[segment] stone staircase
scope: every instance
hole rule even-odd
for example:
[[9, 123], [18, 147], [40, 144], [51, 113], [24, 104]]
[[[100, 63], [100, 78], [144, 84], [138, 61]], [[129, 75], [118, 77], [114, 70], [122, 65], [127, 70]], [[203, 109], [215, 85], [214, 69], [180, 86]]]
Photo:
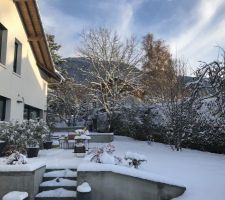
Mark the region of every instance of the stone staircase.
[[36, 196], [35, 200], [76, 200], [76, 194], [77, 180], [76, 182], [77, 177], [77, 173], [76, 169], [46, 169], [46, 171], [43, 178], [43, 182], [41, 183], [39, 188], [39, 192]]

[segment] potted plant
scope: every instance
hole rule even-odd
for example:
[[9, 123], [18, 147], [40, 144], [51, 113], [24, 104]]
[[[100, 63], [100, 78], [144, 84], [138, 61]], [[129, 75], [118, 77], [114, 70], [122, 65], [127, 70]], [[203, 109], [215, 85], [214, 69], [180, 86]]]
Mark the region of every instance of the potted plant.
[[35, 139], [31, 138], [27, 140], [26, 151], [27, 149], [27, 157], [30, 158], [37, 157], [38, 155], [39, 149], [40, 149], [38, 141]]
[[4, 156], [3, 153], [3, 149], [4, 149], [6, 145], [6, 140], [4, 139], [8, 139], [4, 136], [6, 135], [5, 133], [7, 129], [8, 125], [9, 124], [5, 122], [1, 122], [0, 125], [0, 157]]
[[43, 148], [46, 149], [51, 149], [52, 147], [52, 143], [53, 143], [49, 138], [47, 141], [46, 139], [43, 143]]
[[84, 141], [81, 137], [81, 136], [76, 135], [74, 139], [75, 139], [75, 143], [74, 152], [77, 157], [84, 157], [86, 153], [86, 149], [85, 146]]
[[27, 122], [26, 135], [26, 140], [27, 154], [28, 158], [35, 157], [37, 157], [40, 147], [42, 147], [43, 143], [46, 139], [48, 131], [49, 131], [48, 127], [44, 121], [42, 120], [38, 121], [30, 120]]
[[51, 149], [52, 148], [52, 144], [53, 142], [51, 140], [51, 132], [48, 130], [50, 129], [46, 130], [46, 137], [43, 143], [43, 148], [46, 149]]
[[43, 128], [45, 133], [43, 134], [46, 134], [46, 138], [43, 143], [43, 148], [46, 149], [51, 149], [52, 147], [53, 142], [51, 140], [51, 133], [50, 129], [53, 127], [54, 123], [50, 122], [49, 121], [47, 125], [45, 122], [41, 122], [43, 123]]
[[3, 154], [3, 150], [6, 145], [6, 142], [2, 140], [0, 140], [0, 157], [5, 156]]

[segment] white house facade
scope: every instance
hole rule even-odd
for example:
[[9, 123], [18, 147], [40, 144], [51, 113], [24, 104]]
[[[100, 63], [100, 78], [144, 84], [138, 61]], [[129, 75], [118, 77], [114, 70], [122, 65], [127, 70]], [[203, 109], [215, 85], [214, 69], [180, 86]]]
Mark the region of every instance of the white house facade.
[[49, 51], [42, 25], [36, 2], [35, 0], [1, 0], [0, 3], [0, 121], [14, 121], [16, 120], [21, 121], [24, 119], [44, 118], [47, 107], [47, 91], [49, 80], [59, 81], [59, 78], [55, 70]]

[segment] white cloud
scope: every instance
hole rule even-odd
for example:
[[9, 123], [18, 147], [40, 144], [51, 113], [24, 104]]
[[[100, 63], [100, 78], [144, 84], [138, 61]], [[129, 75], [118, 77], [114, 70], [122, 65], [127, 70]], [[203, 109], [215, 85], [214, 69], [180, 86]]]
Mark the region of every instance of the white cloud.
[[62, 56], [67, 57], [74, 56], [76, 52], [76, 47], [80, 41], [76, 39], [76, 35], [80, 33], [86, 25], [87, 26], [88, 26], [87, 22], [79, 18], [77, 18], [61, 11], [56, 9], [51, 6], [50, 1], [39, 0], [38, 3], [41, 8], [40, 10], [43, 23], [45, 30], [47, 33], [54, 34], [56, 37], [56, 41], [63, 46], [62, 47], [60, 51], [62, 55]]
[[117, 14], [117, 20], [115, 21], [114, 28], [120, 35], [122, 39], [125, 39], [133, 34], [132, 31], [134, 13], [143, 2], [143, 0], [128, 0], [124, 1], [120, 1], [119, 6], [119, 11]]
[[121, 37], [121, 38], [125, 39], [127, 37], [131, 34], [131, 26], [133, 15], [133, 11], [134, 13], [133, 9], [134, 9], [132, 5], [130, 4], [127, 5], [123, 7], [127, 7], [124, 9], [120, 9], [122, 10], [121, 15], [118, 19], [118, 23], [115, 26], [116, 30], [117, 30]]
[[[101, 22], [97, 21], [92, 25], [91, 20], [85, 20], [81, 18], [76, 18], [75, 15], [70, 15], [52, 6], [53, 2], [42, 0], [37, 0], [40, 7], [41, 14], [46, 32], [56, 35], [56, 41], [61, 44], [62, 44], [61, 53], [64, 57], [74, 56], [76, 53], [76, 49], [79, 44], [79, 33], [85, 28], [89, 28], [95, 26], [102, 26]], [[122, 39], [129, 37], [132, 33], [131, 32], [134, 12], [143, 0], [113, 0], [111, 1], [96, 1], [95, 7], [105, 13], [105, 21], [107, 22], [106, 26], [111, 29], [118, 32]]]
[[[198, 65], [197, 61], [201, 60], [205, 60], [212, 59], [215, 54], [216, 49], [212, 47], [219, 44], [224, 45], [225, 38], [224, 31], [224, 26], [221, 25], [225, 22], [221, 19], [218, 23], [212, 23], [215, 19], [221, 8], [225, 2], [224, 0], [215, 0], [211, 1], [201, 0], [194, 10], [193, 9], [192, 15], [186, 20], [194, 20], [194, 22], [191, 26], [187, 26], [182, 30], [180, 30], [181, 34], [176, 35], [169, 41], [173, 54], [184, 58], [189, 59], [191, 65]], [[182, 19], [181, 22], [182, 24]]]
[[[188, 60], [192, 66], [197, 66], [199, 60], [209, 61], [211, 59], [215, 58], [217, 51], [214, 47], [216, 45], [225, 46], [225, 13], [221, 12], [225, 5], [225, 0], [198, 0], [192, 11], [176, 15], [176, 13], [165, 19], [161, 19], [160, 23], [149, 24], [146, 26], [139, 26], [139, 24], [134, 24], [135, 13], [142, 4], [148, 0], [111, 0], [107, 1], [103, 0], [96, 0], [92, 7], [101, 13], [94, 21], [90, 12], [83, 15], [90, 15], [90, 19], [78, 17], [74, 14], [69, 14], [59, 8], [58, 9], [53, 6], [54, 1], [38, 0], [40, 7], [41, 14], [46, 32], [48, 32], [56, 35], [57, 42], [63, 45], [61, 51], [61, 52], [64, 57], [75, 56], [75, 51], [79, 44], [79, 33], [85, 28], [89, 28], [95, 26], [106, 26], [116, 31], [120, 34], [122, 39], [129, 37], [134, 31], [140, 36], [145, 34], [149, 31], [153, 32], [156, 38], [162, 37], [168, 41], [174, 55]], [[169, 24], [177, 21], [176, 16], [180, 16], [180, 21], [177, 27], [168, 27]], [[165, 32], [165, 28], [172, 29], [174, 34], [172, 35]], [[105, 18], [97, 18], [103, 15]]]

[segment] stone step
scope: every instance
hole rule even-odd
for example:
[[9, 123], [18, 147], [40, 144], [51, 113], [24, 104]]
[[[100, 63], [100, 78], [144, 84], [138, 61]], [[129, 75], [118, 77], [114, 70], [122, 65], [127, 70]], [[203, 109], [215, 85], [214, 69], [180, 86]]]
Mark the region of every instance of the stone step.
[[63, 188], [69, 190], [76, 191], [77, 183], [77, 181], [71, 180], [64, 178], [58, 178], [48, 181], [46, 181], [41, 183], [39, 189], [40, 193], [42, 191], [53, 190], [59, 188]]
[[75, 169], [49, 169], [47, 169], [52, 171], [48, 171], [44, 174], [43, 179], [43, 181], [47, 181], [52, 180], [56, 178], [63, 178], [71, 180], [76, 180], [77, 176], [77, 173]]
[[[42, 181], [44, 182], [47, 181], [53, 180], [60, 177], [43, 177]], [[61, 177], [59, 178], [69, 179], [67, 180], [72, 180], [76, 181], [77, 179], [77, 177]]]
[[40, 186], [39, 188], [39, 192], [47, 191], [56, 189], [61, 188], [63, 188], [67, 190], [76, 191], [76, 186]]
[[76, 198], [74, 197], [36, 197], [35, 200], [76, 200]]
[[61, 187], [62, 188], [52, 189], [54, 190], [43, 191], [37, 194], [35, 198], [35, 200], [76, 200], [76, 191], [68, 190]]
[[[49, 172], [61, 170], [66, 170], [66, 168], [57, 168], [59, 169], [53, 168], [47, 168], [46, 171], [46, 173]], [[71, 169], [70, 167], [69, 170], [73, 171], [77, 171], [77, 169], [75, 168]]]

